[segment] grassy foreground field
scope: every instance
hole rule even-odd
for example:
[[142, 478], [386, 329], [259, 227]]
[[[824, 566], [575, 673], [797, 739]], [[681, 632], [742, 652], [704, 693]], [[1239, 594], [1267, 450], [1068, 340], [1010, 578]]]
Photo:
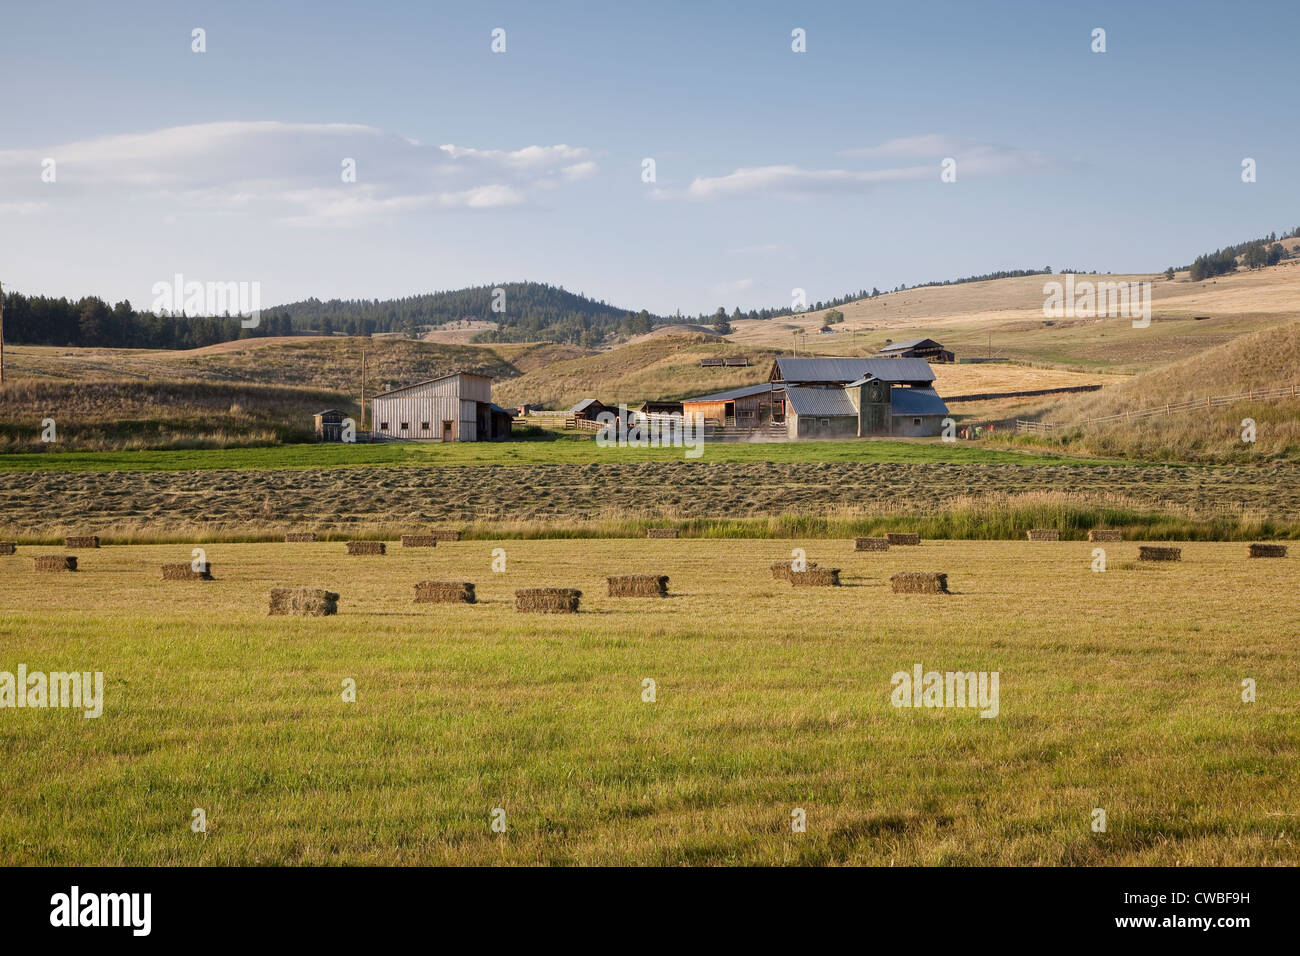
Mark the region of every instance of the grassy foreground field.
[[[1093, 573], [1091, 543], [947, 542], [856, 555], [849, 541], [467, 541], [373, 557], [347, 557], [341, 544], [209, 546], [216, 582], [162, 582], [159, 564], [190, 559], [188, 546], [127, 546], [80, 552], [83, 571], [35, 575], [29, 547], [0, 559], [0, 670], [103, 670], [107, 702], [98, 720], [67, 710], [0, 710], [0, 864], [470, 863], [631, 864], [1298, 864], [1297, 630], [1300, 563], [1246, 558], [1244, 544], [1187, 543], [1182, 564], [1136, 564], [1136, 543], [1107, 543], [1108, 571]], [[890, 706], [891, 675], [921, 663], [926, 670], [998, 671], [999, 715], [986, 720], [974, 709], [903, 709]], [[327, 585], [343, 595], [336, 618], [267, 618], [267, 590], [274, 585]], [[845, 588], [797, 589], [770, 577], [769, 566], [803, 545], [822, 567], [842, 567]], [[516, 586], [579, 586], [584, 608], [577, 616], [520, 615], [511, 604]], [[412, 605], [412, 584], [426, 578], [475, 581], [482, 602], [473, 606]], [[606, 598], [606, 573], [668, 573], [672, 598]], [[892, 572], [931, 569], [949, 572], [952, 596], [891, 594]], [[506, 548], [507, 572], [491, 573], [492, 548]], [[190, 832], [192, 809], [206, 810], [207, 834]], [[1258, 702], [1241, 701], [1242, 679], [1257, 681]], [[793, 809], [807, 811], [807, 833], [791, 832]], [[494, 807], [506, 810], [506, 833], [489, 829]], [[1107, 811], [1106, 833], [1091, 831], [1094, 807]], [[341, 700], [344, 679], [357, 681], [356, 703]], [[656, 681], [657, 700], [643, 702], [644, 679]]]

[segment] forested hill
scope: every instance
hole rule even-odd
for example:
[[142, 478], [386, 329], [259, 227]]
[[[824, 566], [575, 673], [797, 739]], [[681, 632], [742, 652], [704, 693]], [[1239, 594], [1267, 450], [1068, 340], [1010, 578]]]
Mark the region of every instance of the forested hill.
[[[467, 319], [497, 323], [497, 331], [485, 331], [478, 337], [483, 341], [530, 341], [542, 339], [564, 342], [580, 342], [586, 332], [597, 339], [621, 329], [630, 312], [551, 285], [533, 282], [516, 282], [466, 288], [387, 300], [306, 300], [275, 308], [276, 313], [288, 313], [296, 328], [364, 334], [372, 332], [417, 333], [422, 327]], [[647, 332], [655, 317], [643, 312]]]

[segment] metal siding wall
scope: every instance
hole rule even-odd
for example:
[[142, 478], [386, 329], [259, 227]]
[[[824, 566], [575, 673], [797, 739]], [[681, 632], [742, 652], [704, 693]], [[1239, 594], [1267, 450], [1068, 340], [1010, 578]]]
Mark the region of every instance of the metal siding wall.
[[462, 441], [477, 441], [477, 405], [475, 401], [462, 399], [459, 403], [459, 428], [457, 440]]

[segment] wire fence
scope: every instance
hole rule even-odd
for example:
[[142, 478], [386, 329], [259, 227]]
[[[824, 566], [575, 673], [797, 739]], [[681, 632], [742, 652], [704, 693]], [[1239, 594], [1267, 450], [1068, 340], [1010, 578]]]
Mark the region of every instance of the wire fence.
[[1188, 401], [1159, 405], [1112, 415], [1069, 423], [1049, 423], [1016, 419], [1016, 431], [1021, 432], [1047, 434], [1064, 429], [1121, 421], [1131, 421], [1192, 410], [1210, 410], [1231, 405], [1238, 402], [1300, 397], [1300, 383], [1263, 389], [1252, 389], [1244, 393], [1214, 396]]

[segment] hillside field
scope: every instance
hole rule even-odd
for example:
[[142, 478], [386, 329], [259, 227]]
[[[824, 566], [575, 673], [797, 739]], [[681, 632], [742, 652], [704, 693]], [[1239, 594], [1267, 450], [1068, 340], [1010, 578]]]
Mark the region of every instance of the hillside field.
[[[35, 575], [28, 553], [0, 557], [0, 670], [102, 670], [106, 701], [97, 720], [66, 709], [9, 710], [0, 725], [0, 865], [445, 864], [1297, 865], [1300, 861], [1294, 708], [1300, 677], [1293, 649], [1300, 608], [1276, 598], [1300, 587], [1297, 560], [1248, 561], [1243, 544], [1188, 543], [1181, 564], [1137, 564], [1135, 542], [1107, 544], [1107, 571], [1095, 574], [1089, 542], [931, 542], [878, 554], [853, 553], [851, 541], [474, 541], [350, 558], [340, 544], [210, 546], [215, 582], [160, 581], [159, 563], [190, 560], [189, 545], [112, 547], [83, 553], [78, 573]], [[910, 709], [891, 705], [893, 674], [924, 670], [998, 672], [997, 716], [968, 708]], [[267, 589], [279, 585], [329, 586], [343, 595], [335, 618], [268, 618]], [[575, 616], [517, 614], [512, 590], [528, 586], [580, 587], [583, 609]], [[793, 588], [768, 572], [796, 548], [843, 575], [841, 588]], [[474, 581], [478, 605], [412, 605], [413, 583], [426, 578]], [[607, 598], [605, 574], [667, 573], [670, 598]], [[892, 594], [887, 579], [898, 570], [946, 570], [953, 595]], [[489, 571], [495, 547], [505, 548], [506, 573]], [[191, 832], [193, 809], [206, 812], [207, 833]], [[1256, 681], [1258, 701], [1242, 702], [1244, 679]], [[791, 832], [794, 810], [806, 812], [807, 832]], [[505, 811], [505, 833], [490, 830], [495, 809]], [[1106, 811], [1106, 832], [1091, 830], [1096, 808]], [[342, 700], [344, 680], [356, 681], [356, 702]]]

